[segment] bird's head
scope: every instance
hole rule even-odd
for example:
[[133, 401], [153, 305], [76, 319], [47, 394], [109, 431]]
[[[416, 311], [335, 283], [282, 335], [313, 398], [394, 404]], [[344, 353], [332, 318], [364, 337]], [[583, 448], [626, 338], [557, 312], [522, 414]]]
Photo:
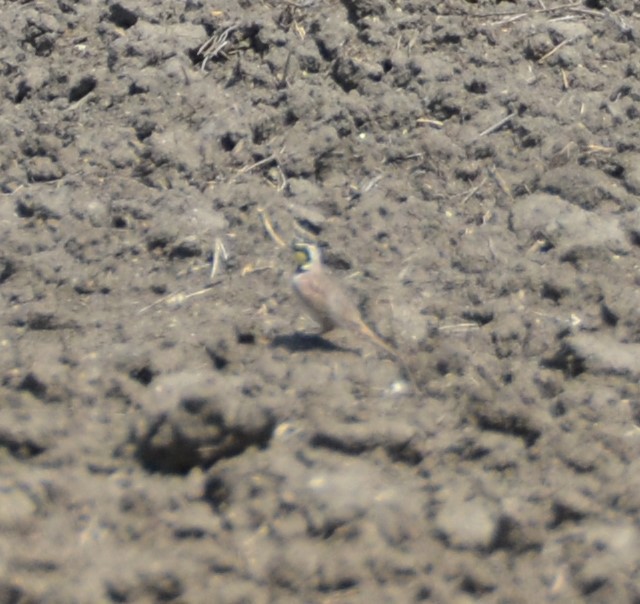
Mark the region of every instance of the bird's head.
[[305, 272], [309, 270], [314, 266], [319, 265], [321, 261], [320, 253], [318, 247], [312, 244], [301, 242], [294, 242], [292, 245], [292, 249], [294, 253], [294, 259], [296, 263], [297, 272]]

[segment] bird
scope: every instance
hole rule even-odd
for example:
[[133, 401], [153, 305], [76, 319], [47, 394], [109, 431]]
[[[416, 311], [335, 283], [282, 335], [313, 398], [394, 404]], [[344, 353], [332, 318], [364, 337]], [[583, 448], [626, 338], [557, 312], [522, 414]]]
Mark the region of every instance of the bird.
[[412, 371], [400, 352], [377, 335], [364, 321], [358, 308], [337, 279], [327, 271], [323, 263], [319, 248], [315, 245], [303, 242], [293, 241], [292, 247], [297, 268], [292, 278], [292, 287], [308, 313], [320, 326], [322, 335], [336, 328], [342, 328], [363, 336], [393, 357], [401, 366], [417, 393], [423, 394], [423, 390], [418, 384]]
[[336, 278], [327, 271], [322, 261], [320, 251], [316, 245], [294, 241], [292, 247], [296, 264], [296, 269], [292, 279], [292, 285], [295, 292], [310, 316], [318, 323], [321, 329], [320, 336], [336, 328], [342, 328], [363, 336], [395, 358], [401, 360], [398, 351], [379, 336], [365, 323], [357, 306]]

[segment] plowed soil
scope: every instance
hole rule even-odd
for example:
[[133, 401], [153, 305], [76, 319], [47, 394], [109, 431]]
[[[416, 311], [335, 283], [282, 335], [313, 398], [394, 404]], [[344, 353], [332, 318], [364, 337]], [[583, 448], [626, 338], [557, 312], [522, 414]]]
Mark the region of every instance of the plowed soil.
[[[640, 2], [616, 0], [538, 1], [285, 0], [102, 2], [95, 0], [0, 0], [0, 603], [179, 602], [183, 603], [360, 602], [514, 603], [519, 602], [640, 603]], [[399, 350], [409, 369], [365, 339], [339, 331], [320, 336], [291, 291], [292, 239], [316, 242], [329, 269], [355, 297], [369, 326]]]

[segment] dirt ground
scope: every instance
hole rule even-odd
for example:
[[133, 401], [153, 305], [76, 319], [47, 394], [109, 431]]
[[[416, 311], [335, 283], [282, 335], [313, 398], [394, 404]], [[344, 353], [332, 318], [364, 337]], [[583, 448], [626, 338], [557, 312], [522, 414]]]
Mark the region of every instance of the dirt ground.
[[[498, 602], [640, 603], [640, 2], [617, 0], [474, 1], [468, 0], [164, 0], [105, 2], [94, 0], [0, 0], [0, 603], [179, 602], [183, 603]], [[319, 242], [329, 268], [355, 296], [369, 325], [401, 351], [411, 372], [367, 341], [340, 331], [321, 338], [291, 291], [292, 239]]]

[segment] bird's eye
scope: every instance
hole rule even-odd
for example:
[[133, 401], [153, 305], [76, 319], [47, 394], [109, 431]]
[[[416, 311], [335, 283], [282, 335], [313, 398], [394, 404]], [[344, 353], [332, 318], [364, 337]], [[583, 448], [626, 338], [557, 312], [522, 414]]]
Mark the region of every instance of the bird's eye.
[[297, 250], [294, 255], [295, 261], [298, 266], [302, 266], [308, 262], [308, 254], [303, 250]]

